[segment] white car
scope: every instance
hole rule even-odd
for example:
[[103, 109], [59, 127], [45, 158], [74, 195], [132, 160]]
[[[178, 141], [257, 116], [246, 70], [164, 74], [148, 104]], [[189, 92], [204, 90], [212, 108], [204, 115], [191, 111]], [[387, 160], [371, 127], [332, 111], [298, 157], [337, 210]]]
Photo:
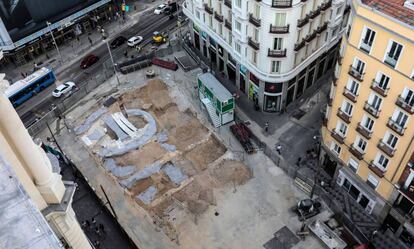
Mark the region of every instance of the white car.
[[159, 14], [163, 13], [164, 9], [168, 6], [166, 4], [162, 4], [160, 5], [154, 10], [154, 14], [160, 15]]
[[127, 44], [129, 45], [127, 46], [133, 47], [141, 43], [143, 39], [143, 37], [141, 36], [134, 36], [129, 39], [128, 40]]
[[61, 97], [63, 95], [73, 93], [71, 92], [77, 88], [75, 83], [73, 82], [67, 82], [58, 86], [57, 87], [52, 93], [53, 96], [57, 98]]

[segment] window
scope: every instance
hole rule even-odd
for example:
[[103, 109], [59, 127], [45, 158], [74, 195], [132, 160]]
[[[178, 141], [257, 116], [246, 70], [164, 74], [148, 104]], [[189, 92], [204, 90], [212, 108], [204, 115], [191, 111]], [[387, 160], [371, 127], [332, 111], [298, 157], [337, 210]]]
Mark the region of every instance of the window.
[[353, 105], [346, 101], [344, 101], [342, 105], [342, 108], [341, 108], [343, 112], [344, 112], [349, 116], [353, 115], [352, 114], [353, 109]]
[[402, 128], [405, 128], [408, 120], [408, 115], [401, 111], [402, 110], [397, 109], [394, 113], [392, 117], [392, 119], [396, 124]]
[[236, 7], [241, 8], [241, 2], [243, 1], [239, 0], [235, 0], [235, 3]]
[[373, 131], [372, 130], [374, 124], [374, 120], [369, 117], [365, 115], [362, 122], [362, 126], [369, 131]]
[[228, 39], [230, 46], [232, 43], [232, 32], [230, 31], [228, 31]]
[[253, 28], [253, 40], [255, 41], [259, 41], [259, 29], [255, 28]]
[[358, 136], [357, 137], [355, 142], [355, 146], [360, 152], [364, 152], [366, 148], [367, 144], [367, 142], [362, 138]]
[[385, 172], [389, 162], [389, 159], [381, 153], [379, 153], [376, 155], [375, 162], [374, 160], [375, 166], [376, 166], [380, 169]]
[[275, 26], [279, 27], [286, 26], [286, 13], [276, 13], [275, 20]]
[[257, 62], [257, 52], [256, 51], [252, 51], [252, 60], [253, 64], [256, 64]]
[[283, 48], [283, 38], [277, 37], [275, 39], [274, 37], [274, 42], [273, 49], [276, 50], [282, 50]]
[[222, 30], [222, 24], [218, 24], [218, 32], [221, 37], [223, 35]]
[[336, 133], [340, 134], [343, 137], [347, 136], [346, 135], [347, 130], [347, 126], [344, 122], [340, 121], [338, 121], [336, 128]]
[[260, 18], [260, 5], [256, 4], [254, 6], [254, 14], [253, 12], [254, 16], [254, 17], [259, 18]]
[[357, 83], [357, 82], [353, 80], [349, 80], [347, 85], [347, 89], [352, 93], [355, 95], [357, 95], [359, 87], [359, 83]]
[[393, 134], [389, 132], [387, 132], [385, 136], [385, 142], [390, 148], [395, 149], [396, 146], [398, 141], [398, 137], [397, 137]]
[[376, 189], [379, 184], [379, 182], [375, 177], [370, 174], [368, 174], [367, 182], [368, 186], [369, 186], [374, 189]]
[[228, 20], [231, 24], [232, 21], [232, 11], [230, 10], [228, 10], [227, 14]]
[[366, 27], [364, 31], [363, 30], [363, 34], [361, 42], [360, 49], [368, 53], [370, 53], [371, 48], [376, 34], [376, 32], [372, 30], [371, 29]]
[[217, 13], [221, 15], [222, 13], [222, 7], [221, 3], [218, 3]]
[[411, 75], [411, 79], [413, 79], [414, 81], [414, 69]]
[[353, 172], [356, 173], [357, 173], [359, 166], [359, 162], [352, 158], [350, 158], [348, 164], [348, 165]]
[[364, 72], [365, 67], [365, 63], [358, 59], [355, 59], [354, 62], [353, 66], [356, 70], [357, 71], [361, 74], [365, 73]]
[[235, 23], [235, 29], [240, 32], [241, 32], [241, 23], [240, 22], [236, 20]]
[[271, 64], [271, 72], [274, 73], [280, 73], [281, 61], [272, 61]]
[[377, 95], [372, 93], [370, 96], [368, 101], [372, 108], [374, 108], [376, 110], [380, 110], [381, 105], [382, 101], [382, 98]]
[[390, 41], [388, 48], [386, 53], [384, 62], [389, 65], [393, 67], [395, 67], [401, 54], [403, 46], [400, 44], [394, 41]]
[[211, 29], [212, 26], [212, 16], [210, 15], [208, 15], [208, 24]]
[[406, 88], [405, 88], [402, 95], [403, 98], [405, 103], [412, 107], [414, 106], [414, 91], [410, 89]]
[[200, 20], [200, 11], [196, 10], [196, 18]]
[[389, 85], [390, 78], [382, 73], [380, 72], [378, 72], [378, 75], [377, 73], [375, 81], [377, 82], [377, 86], [384, 90], [387, 90]]
[[241, 52], [241, 47], [239, 43], [237, 42], [235, 42], [235, 48], [236, 52], [240, 54]]
[[334, 142], [332, 142], [332, 146], [331, 149], [335, 154], [339, 156], [341, 151], [341, 147], [337, 144]]
[[336, 16], [337, 16], [341, 14], [342, 10], [342, 6], [341, 5], [338, 9], [337, 7]]

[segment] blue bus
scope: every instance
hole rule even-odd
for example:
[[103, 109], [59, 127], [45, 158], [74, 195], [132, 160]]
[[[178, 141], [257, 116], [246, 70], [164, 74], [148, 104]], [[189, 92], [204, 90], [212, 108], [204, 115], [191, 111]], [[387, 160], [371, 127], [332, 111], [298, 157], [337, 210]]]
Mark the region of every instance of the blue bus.
[[40, 92], [55, 82], [56, 78], [53, 71], [45, 67], [43, 67], [32, 74], [28, 76], [24, 79], [18, 81], [13, 84], [7, 89], [5, 93], [14, 107], [21, 105], [22, 103], [26, 101], [34, 95]]

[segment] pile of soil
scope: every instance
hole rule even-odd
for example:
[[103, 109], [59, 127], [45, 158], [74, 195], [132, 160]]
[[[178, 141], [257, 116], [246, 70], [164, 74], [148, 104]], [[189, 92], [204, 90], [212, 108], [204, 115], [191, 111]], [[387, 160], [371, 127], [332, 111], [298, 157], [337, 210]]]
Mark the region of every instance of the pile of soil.
[[161, 158], [168, 152], [163, 148], [162, 148], [160, 144], [156, 142], [151, 142], [136, 150], [131, 151], [121, 156], [114, 158], [118, 166], [135, 165], [139, 171], [148, 166]]

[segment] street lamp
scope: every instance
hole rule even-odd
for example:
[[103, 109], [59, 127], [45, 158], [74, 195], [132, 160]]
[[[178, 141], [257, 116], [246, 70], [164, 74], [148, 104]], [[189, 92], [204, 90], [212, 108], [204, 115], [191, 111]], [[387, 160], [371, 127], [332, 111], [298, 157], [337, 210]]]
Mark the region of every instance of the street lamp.
[[113, 67], [114, 72], [117, 80], [118, 85], [120, 85], [120, 82], [117, 72], [113, 58], [109, 44], [106, 38], [105, 30], [102, 27], [101, 34], [102, 32], [103, 41], [106, 43], [107, 47], [110, 57]]
[[48, 21], [46, 21], [47, 27], [48, 25], [50, 36], [51, 34], [52, 39], [57, 51], [60, 58], [60, 63], [63, 64], [63, 60], [59, 49], [53, 34], [51, 27], [50, 28], [51, 23]]

